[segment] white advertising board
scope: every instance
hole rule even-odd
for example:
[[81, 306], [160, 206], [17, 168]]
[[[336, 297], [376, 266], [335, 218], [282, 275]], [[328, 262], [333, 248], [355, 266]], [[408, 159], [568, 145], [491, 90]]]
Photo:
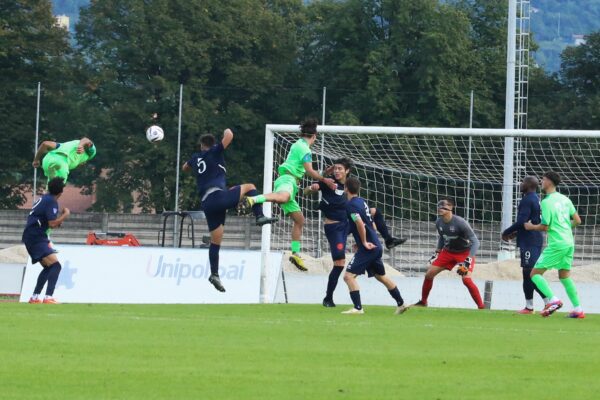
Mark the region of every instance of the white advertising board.
[[[125, 247], [58, 245], [58, 256], [62, 269], [54, 295], [59, 301], [67, 303], [258, 303], [260, 299], [261, 251], [231, 250], [220, 250], [220, 267], [219, 274], [226, 289], [225, 293], [218, 292], [208, 281], [210, 270], [207, 249], [184, 249], [153, 247]], [[32, 266], [29, 260], [25, 273], [20, 301], [27, 302], [34, 289], [38, 275], [42, 267], [38, 264]], [[273, 251], [270, 255], [271, 267], [268, 275], [277, 274], [280, 269], [282, 254]], [[274, 296], [275, 288], [268, 288], [269, 298]]]

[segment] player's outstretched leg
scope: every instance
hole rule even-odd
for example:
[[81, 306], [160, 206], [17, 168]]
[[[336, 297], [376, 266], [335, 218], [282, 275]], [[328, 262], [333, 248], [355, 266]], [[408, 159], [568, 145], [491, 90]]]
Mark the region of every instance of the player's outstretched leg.
[[444, 270], [443, 268], [435, 266], [430, 266], [425, 275], [422, 287], [422, 292], [421, 299], [416, 303], [412, 306], [423, 307], [427, 307], [428, 303], [428, 297], [433, 286], [433, 280], [438, 274]]
[[[255, 217], [257, 226], [261, 226], [267, 224], [273, 223], [278, 221], [278, 218], [274, 217], [266, 217], [263, 212], [263, 208], [261, 203], [254, 202], [250, 207]], [[246, 201], [253, 196], [258, 196], [258, 193], [254, 184], [242, 184], [240, 192], [240, 201]]]
[[371, 208], [370, 212], [377, 229], [384, 239], [386, 247], [389, 250], [393, 248], [406, 242], [407, 238], [398, 238], [394, 237], [390, 234], [386, 223], [383, 214], [379, 210], [375, 208]]
[[397, 305], [395, 312], [396, 316], [403, 313], [409, 308], [404, 305], [404, 301], [397, 286], [391, 279], [384, 275], [375, 274], [375, 278], [384, 285], [390, 294], [391, 297], [396, 301]]
[[350, 309], [342, 312], [342, 314], [351, 314], [349, 315], [358, 314], [364, 314], [364, 309], [363, 311], [360, 295], [360, 291], [358, 283], [356, 281], [356, 275], [346, 271], [344, 275], [344, 280], [348, 286], [350, 296], [354, 306]]

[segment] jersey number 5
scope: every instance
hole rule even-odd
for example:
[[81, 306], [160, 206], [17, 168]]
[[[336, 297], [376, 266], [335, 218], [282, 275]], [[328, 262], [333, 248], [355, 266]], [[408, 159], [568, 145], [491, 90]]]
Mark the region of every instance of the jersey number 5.
[[200, 174], [204, 173], [206, 170], [206, 165], [205, 161], [202, 160], [202, 158], [198, 158], [197, 161], [197, 173]]

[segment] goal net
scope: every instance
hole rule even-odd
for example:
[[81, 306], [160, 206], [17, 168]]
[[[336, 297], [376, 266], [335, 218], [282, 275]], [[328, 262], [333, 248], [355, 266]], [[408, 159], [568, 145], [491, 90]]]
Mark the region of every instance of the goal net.
[[[371, 207], [376, 207], [383, 213], [393, 236], [408, 238], [407, 242], [393, 250], [384, 252], [384, 261], [409, 277], [422, 274], [428, 266], [428, 260], [437, 243], [437, 234], [434, 228], [437, 200], [444, 195], [454, 198], [457, 204], [455, 212], [470, 223], [481, 242], [477, 263], [496, 262], [501, 248], [514, 252], [514, 244], [501, 243], [500, 232], [507, 221], [513, 222], [520, 194], [518, 190], [520, 180], [527, 175], [540, 176], [548, 170], [557, 171], [563, 178], [558, 190], [571, 198], [584, 222], [576, 230], [575, 265], [590, 264], [600, 256], [600, 235], [597, 229], [600, 199], [600, 131], [561, 131], [434, 128], [391, 128], [336, 126], [320, 126], [317, 142], [313, 146], [313, 162], [321, 170], [340, 157], [349, 157], [355, 163], [351, 174], [361, 179], [361, 194]], [[266, 129], [265, 154], [265, 192], [272, 192], [272, 183], [277, 177], [277, 166], [284, 161], [291, 146], [299, 137], [299, 127], [291, 125], [268, 125]], [[315, 257], [330, 257], [327, 242], [323, 232], [323, 220], [318, 209], [318, 197], [305, 197], [300, 189], [298, 200], [306, 219], [302, 238], [303, 253]], [[280, 217], [280, 222], [264, 229], [263, 244], [272, 250], [289, 251], [292, 224], [277, 205], [272, 205], [272, 213]], [[503, 195], [506, 168], [511, 168], [508, 173], [511, 196]], [[505, 163], [505, 144], [510, 141], [514, 150]], [[306, 178], [301, 183], [302, 189], [312, 182]], [[503, 221], [503, 204], [510, 202], [510, 207], [505, 207]]]

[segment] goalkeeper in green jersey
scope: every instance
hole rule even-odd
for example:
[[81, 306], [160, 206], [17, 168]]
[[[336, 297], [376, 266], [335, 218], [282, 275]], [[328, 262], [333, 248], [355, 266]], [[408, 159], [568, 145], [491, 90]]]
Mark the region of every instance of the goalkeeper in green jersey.
[[531, 273], [532, 280], [538, 288], [550, 301], [542, 312], [542, 316], [547, 317], [562, 307], [562, 301], [556, 297], [543, 275], [549, 269], [557, 269], [560, 280], [565, 289], [574, 308], [568, 317], [573, 318], [584, 318], [585, 316], [580, 304], [575, 284], [570, 277], [570, 271], [573, 260], [574, 250], [574, 240], [572, 229], [581, 223], [581, 219], [569, 198], [562, 194], [557, 192], [556, 188], [560, 182], [560, 176], [555, 172], [548, 172], [543, 175], [542, 182], [542, 190], [546, 194], [541, 204], [542, 219], [540, 224], [535, 225], [530, 222], [524, 224], [525, 230], [540, 231], [548, 232], [547, 244]]
[[39, 147], [36, 153], [32, 164], [34, 168], [42, 166], [45, 176], [50, 180], [57, 177], [62, 178], [66, 184], [70, 171], [85, 163], [96, 156], [96, 149], [92, 141], [84, 136], [84, 138], [61, 143], [50, 141], [44, 141]]
[[296, 200], [299, 185], [305, 174], [317, 181], [321, 181], [333, 190], [338, 187], [332, 178], [326, 178], [313, 169], [311, 147], [317, 139], [317, 119], [306, 119], [300, 126], [301, 132], [300, 137], [291, 147], [285, 162], [278, 167], [279, 177], [275, 180], [273, 193], [257, 195], [245, 198], [245, 206], [249, 208], [256, 204], [271, 202], [279, 204], [285, 215], [289, 215], [293, 221], [290, 262], [303, 271], [307, 271], [303, 261], [299, 254], [301, 249], [301, 238], [304, 219], [301, 209]]

